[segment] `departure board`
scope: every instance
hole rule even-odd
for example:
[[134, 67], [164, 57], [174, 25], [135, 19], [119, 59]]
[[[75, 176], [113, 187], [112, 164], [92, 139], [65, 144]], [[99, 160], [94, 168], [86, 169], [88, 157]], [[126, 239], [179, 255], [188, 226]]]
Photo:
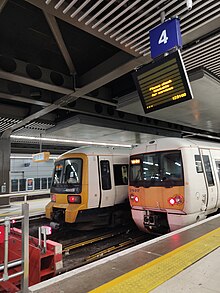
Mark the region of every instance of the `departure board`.
[[149, 113], [178, 103], [192, 99], [193, 97], [190, 84], [188, 78], [181, 56], [179, 51], [177, 51], [161, 59], [150, 64], [144, 66], [137, 70], [133, 75], [133, 76], [145, 113]]

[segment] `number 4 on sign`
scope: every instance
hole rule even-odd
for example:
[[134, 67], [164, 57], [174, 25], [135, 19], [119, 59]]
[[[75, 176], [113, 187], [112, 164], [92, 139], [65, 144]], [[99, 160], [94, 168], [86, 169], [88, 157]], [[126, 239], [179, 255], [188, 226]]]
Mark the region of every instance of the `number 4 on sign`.
[[158, 44], [163, 44], [161, 43], [166, 44], [168, 40], [168, 39], [166, 31], [167, 30], [163, 30], [158, 41]]

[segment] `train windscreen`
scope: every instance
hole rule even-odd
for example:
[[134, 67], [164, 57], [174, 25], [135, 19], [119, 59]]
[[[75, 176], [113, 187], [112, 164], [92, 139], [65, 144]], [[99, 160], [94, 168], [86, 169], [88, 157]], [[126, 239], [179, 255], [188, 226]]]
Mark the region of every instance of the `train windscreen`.
[[[62, 188], [65, 193], [65, 190], [70, 192], [72, 187], [80, 187], [82, 184], [82, 159], [78, 158], [72, 158], [70, 159], [66, 159], [55, 163], [53, 178], [51, 187], [51, 191], [54, 192], [62, 192], [61, 190]], [[79, 188], [76, 189], [79, 191]]]
[[165, 152], [158, 152], [146, 154], [142, 154], [138, 156], [131, 157], [130, 166], [130, 185], [137, 186], [142, 186], [146, 187], [155, 186], [179, 186], [183, 185], [183, 171], [181, 153], [180, 151], [167, 151]]

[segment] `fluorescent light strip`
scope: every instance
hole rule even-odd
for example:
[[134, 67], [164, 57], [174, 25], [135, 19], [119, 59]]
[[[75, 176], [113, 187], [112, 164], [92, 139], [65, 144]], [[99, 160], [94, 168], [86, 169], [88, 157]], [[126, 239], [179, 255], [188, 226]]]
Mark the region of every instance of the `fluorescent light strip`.
[[[32, 155], [30, 156], [25, 156], [27, 155], [20, 156], [12, 155], [11, 154], [10, 159], [31, 159], [32, 161]], [[57, 159], [59, 155], [51, 155], [49, 158], [50, 160]]]
[[105, 146], [122, 147], [128, 148], [132, 147], [132, 145], [124, 144], [106, 143], [98, 142], [82, 141], [68, 140], [64, 139], [46, 138], [40, 137], [36, 137], [28, 136], [30, 137], [24, 136], [12, 135], [9, 137], [16, 139], [29, 140], [54, 142], [68, 143], [75, 144], [75, 143], [79, 144], [94, 145]]

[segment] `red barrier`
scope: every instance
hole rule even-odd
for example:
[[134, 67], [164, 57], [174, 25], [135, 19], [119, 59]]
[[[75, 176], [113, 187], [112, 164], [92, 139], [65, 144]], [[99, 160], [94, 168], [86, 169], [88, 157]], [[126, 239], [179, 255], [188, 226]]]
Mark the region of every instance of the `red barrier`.
[[[40, 282], [48, 279], [55, 276], [59, 270], [63, 267], [62, 256], [62, 245], [53, 241], [47, 240], [47, 252], [43, 254], [38, 246], [38, 239], [30, 236], [29, 239], [29, 287]], [[9, 262], [16, 260], [21, 259], [22, 249], [22, 231], [16, 228], [12, 228], [10, 232], [9, 239]], [[0, 282], [0, 292], [9, 292], [11, 293], [19, 291], [21, 278], [20, 276], [11, 279], [7, 281]], [[0, 243], [0, 263], [3, 264], [4, 260], [4, 243]], [[17, 266], [19, 267], [8, 269], [9, 275], [21, 271], [21, 266]], [[0, 278], [2, 278], [2, 273], [0, 273]]]

